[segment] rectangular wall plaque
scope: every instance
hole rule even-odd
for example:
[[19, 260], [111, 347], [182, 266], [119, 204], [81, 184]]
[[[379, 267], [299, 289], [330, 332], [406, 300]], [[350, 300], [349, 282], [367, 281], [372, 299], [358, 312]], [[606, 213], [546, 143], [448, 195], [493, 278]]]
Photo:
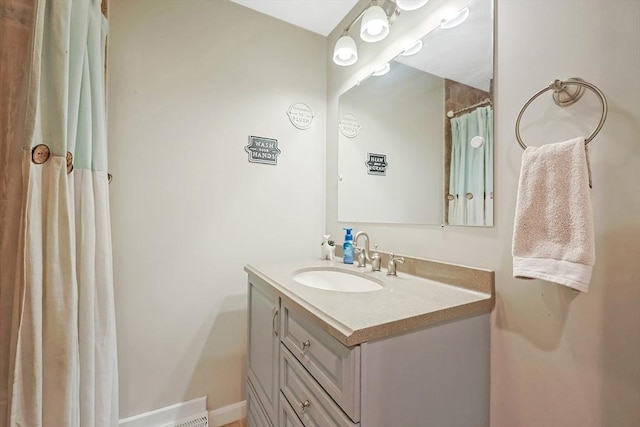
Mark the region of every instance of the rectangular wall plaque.
[[249, 136], [249, 143], [245, 148], [245, 150], [248, 154], [248, 162], [277, 165], [277, 156], [282, 153], [278, 147], [278, 143], [277, 139], [268, 138], [256, 136]]
[[382, 154], [372, 153], [367, 153], [368, 159], [365, 163], [368, 170], [368, 174], [373, 175], [378, 175], [385, 176], [388, 165], [386, 159], [386, 155]]

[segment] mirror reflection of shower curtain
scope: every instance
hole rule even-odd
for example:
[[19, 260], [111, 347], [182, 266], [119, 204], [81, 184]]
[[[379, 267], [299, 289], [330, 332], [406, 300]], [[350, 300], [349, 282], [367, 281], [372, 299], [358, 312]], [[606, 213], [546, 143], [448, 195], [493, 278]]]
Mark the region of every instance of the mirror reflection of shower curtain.
[[[477, 108], [473, 111], [451, 119], [452, 145], [449, 194], [454, 197], [449, 199], [448, 225], [464, 225], [487, 226], [493, 226], [493, 111], [491, 106]], [[471, 143], [471, 139], [477, 136], [483, 137], [484, 142], [478, 147], [474, 147]]]

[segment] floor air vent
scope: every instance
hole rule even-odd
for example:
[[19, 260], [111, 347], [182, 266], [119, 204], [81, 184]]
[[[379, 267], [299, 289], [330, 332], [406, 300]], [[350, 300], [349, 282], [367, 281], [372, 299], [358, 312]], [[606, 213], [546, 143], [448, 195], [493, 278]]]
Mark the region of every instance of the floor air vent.
[[209, 427], [208, 415], [205, 411], [205, 413], [199, 414], [176, 422], [171, 424], [167, 424], [161, 427]]

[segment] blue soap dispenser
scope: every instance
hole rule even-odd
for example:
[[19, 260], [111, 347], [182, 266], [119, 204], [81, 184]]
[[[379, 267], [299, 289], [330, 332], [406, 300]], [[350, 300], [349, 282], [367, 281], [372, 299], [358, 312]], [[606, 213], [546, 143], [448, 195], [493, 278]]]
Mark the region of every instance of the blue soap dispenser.
[[352, 240], [353, 242], [353, 235], [351, 234], [352, 228], [343, 228], [346, 232], [344, 239], [343, 248], [343, 263], [348, 264], [353, 264], [354, 260], [354, 250]]

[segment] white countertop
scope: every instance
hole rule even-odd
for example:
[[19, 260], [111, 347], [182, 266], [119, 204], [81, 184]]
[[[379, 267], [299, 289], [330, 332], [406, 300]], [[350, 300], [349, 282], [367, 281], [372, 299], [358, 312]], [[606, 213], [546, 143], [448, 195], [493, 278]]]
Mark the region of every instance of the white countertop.
[[[397, 277], [387, 276], [384, 268], [379, 272], [371, 272], [370, 267], [360, 268], [337, 261], [310, 260], [252, 264], [245, 266], [245, 271], [261, 278], [278, 291], [285, 300], [301, 308], [317, 319], [322, 327], [345, 345], [350, 346], [404, 332], [447, 320], [483, 313], [488, 313], [493, 305], [493, 295], [400, 272]], [[342, 292], [317, 289], [300, 284], [293, 280], [294, 274], [300, 270], [333, 268], [367, 276], [380, 283], [384, 288], [375, 291], [365, 292]]]

